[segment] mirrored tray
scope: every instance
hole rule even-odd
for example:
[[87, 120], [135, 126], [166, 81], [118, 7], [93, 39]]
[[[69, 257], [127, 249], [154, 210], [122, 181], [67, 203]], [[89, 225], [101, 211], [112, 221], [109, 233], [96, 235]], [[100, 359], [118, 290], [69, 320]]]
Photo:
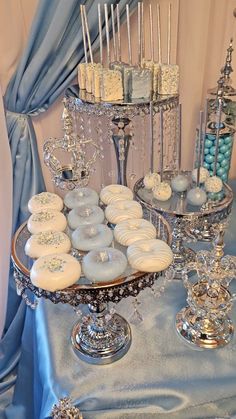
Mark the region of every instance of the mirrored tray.
[[[72, 345], [77, 355], [83, 360], [90, 363], [101, 364], [105, 364], [113, 362], [121, 358], [129, 349], [131, 342], [131, 331], [128, 322], [121, 316], [115, 313], [109, 313], [107, 306], [108, 302], [118, 303], [122, 299], [131, 296], [136, 297], [144, 288], [153, 286], [155, 280], [165, 273], [164, 272], [150, 273], [133, 271], [129, 266], [123, 276], [109, 282], [100, 282], [96, 284], [90, 283], [83, 277], [75, 284], [65, 289], [53, 292], [47, 291], [34, 286], [30, 279], [30, 268], [32, 265], [32, 260], [26, 256], [24, 250], [25, 244], [30, 235], [27, 228], [27, 224], [23, 223], [19, 228], [14, 236], [12, 244], [12, 260], [14, 268], [14, 274], [17, 287], [23, 297], [26, 290], [31, 292], [38, 297], [49, 299], [54, 303], [67, 303], [75, 307], [84, 304], [88, 305], [89, 316], [85, 316], [73, 326], [71, 337]], [[170, 244], [171, 240], [171, 231], [167, 221], [160, 215], [154, 213], [155, 223], [158, 227], [156, 236]], [[84, 256], [72, 248], [72, 254], [79, 259]], [[118, 247], [125, 252], [126, 248]]]

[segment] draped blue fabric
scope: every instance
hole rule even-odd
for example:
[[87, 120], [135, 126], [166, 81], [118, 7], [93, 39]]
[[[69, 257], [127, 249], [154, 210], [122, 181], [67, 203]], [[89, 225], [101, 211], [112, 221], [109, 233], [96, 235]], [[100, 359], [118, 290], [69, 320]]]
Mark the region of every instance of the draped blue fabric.
[[[77, 65], [84, 56], [80, 15], [80, 0], [40, 0], [29, 36], [28, 43], [16, 71], [9, 84], [4, 99], [6, 111], [7, 124], [12, 156], [14, 178], [13, 189], [13, 231], [28, 217], [27, 202], [32, 195], [40, 192], [45, 189], [37, 148], [36, 139], [31, 117], [45, 111], [59, 96], [75, 77]], [[8, 390], [15, 380], [16, 374], [16, 366], [19, 359], [22, 330], [24, 326], [24, 337], [30, 330], [29, 311], [25, 311], [24, 303], [16, 296], [12, 270], [10, 274], [7, 314], [5, 334], [0, 344], [0, 394]], [[94, 49], [98, 44], [97, 2], [89, 0], [86, 3], [91, 38]], [[121, 19], [124, 19], [126, 0], [120, 0]], [[130, 0], [131, 9], [138, 1]], [[109, 5], [112, 1], [106, 1]], [[106, 2], [100, 1], [102, 5]]]

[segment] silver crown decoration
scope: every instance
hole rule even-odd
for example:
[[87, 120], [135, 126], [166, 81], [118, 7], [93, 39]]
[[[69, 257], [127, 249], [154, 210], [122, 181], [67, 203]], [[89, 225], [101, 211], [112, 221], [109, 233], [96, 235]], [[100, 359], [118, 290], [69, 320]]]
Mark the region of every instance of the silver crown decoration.
[[[91, 139], [78, 137], [73, 127], [73, 118], [69, 110], [64, 106], [62, 117], [64, 133], [64, 137], [60, 139], [55, 138], [51, 138], [44, 143], [43, 151], [44, 153], [44, 162], [49, 169], [52, 175], [52, 178], [55, 184], [62, 189], [72, 190], [76, 187], [83, 187], [87, 185], [90, 179], [91, 175], [95, 170], [95, 163], [97, 158], [101, 156], [101, 148]], [[68, 163], [64, 163], [67, 156]], [[58, 156], [59, 153], [62, 157], [61, 160]], [[89, 153], [90, 157], [86, 158]]]
[[60, 399], [58, 405], [54, 404], [51, 414], [52, 419], [83, 419], [83, 418], [78, 408], [77, 408], [73, 406], [70, 397], [65, 397], [67, 398]]

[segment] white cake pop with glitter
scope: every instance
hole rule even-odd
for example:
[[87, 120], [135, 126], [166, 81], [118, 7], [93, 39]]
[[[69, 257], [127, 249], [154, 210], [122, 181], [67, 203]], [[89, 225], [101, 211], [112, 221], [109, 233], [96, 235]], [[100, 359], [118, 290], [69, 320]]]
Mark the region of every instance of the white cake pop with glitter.
[[213, 177], [209, 177], [205, 182], [205, 188], [207, 192], [213, 193], [217, 193], [221, 191], [223, 187], [223, 183], [221, 179], [220, 178], [216, 176], [211, 176]]
[[[204, 167], [200, 167], [199, 183], [201, 183], [201, 184], [205, 182], [210, 175], [209, 171]], [[194, 170], [193, 168], [192, 175], [192, 179], [196, 184], [197, 182], [197, 174], [198, 170], [196, 167]]]
[[160, 182], [160, 176], [159, 174], [154, 172], [154, 173], [149, 172], [149, 173], [146, 174], [143, 181], [146, 189], [150, 190], [156, 187]]
[[180, 174], [179, 174], [171, 180], [171, 186], [173, 191], [178, 192], [183, 192], [187, 190], [189, 184], [189, 180], [188, 180], [187, 176]]
[[172, 190], [170, 186], [167, 182], [160, 182], [153, 190], [153, 197], [158, 200], [161, 201], [166, 201], [171, 198]]

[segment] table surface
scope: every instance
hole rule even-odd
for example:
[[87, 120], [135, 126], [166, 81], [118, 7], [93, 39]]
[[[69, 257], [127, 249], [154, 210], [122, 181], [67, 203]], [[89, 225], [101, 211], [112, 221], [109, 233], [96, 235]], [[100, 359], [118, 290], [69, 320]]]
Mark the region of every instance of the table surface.
[[[178, 336], [175, 327], [175, 315], [186, 303], [186, 292], [181, 281], [171, 281], [166, 284], [165, 289], [160, 297], [156, 297], [149, 288], [139, 294], [139, 310], [144, 320], [138, 324], [131, 324], [132, 336], [132, 343], [129, 351], [123, 358], [113, 364], [101, 366], [88, 364], [79, 359], [75, 354], [70, 343], [70, 334], [77, 317], [72, 308], [63, 304], [54, 305], [49, 301], [39, 301], [39, 305], [35, 312], [35, 337], [34, 348], [35, 352], [34, 373], [34, 404], [35, 418], [42, 419], [49, 417], [53, 404], [63, 397], [70, 396], [73, 402], [82, 411], [84, 419], [126, 419], [171, 418], [175, 419], [208, 418], [229, 418], [236, 413], [236, 336], [226, 348], [211, 350], [199, 349], [191, 346]], [[236, 209], [234, 204], [229, 230], [226, 235], [225, 253], [236, 255]], [[120, 302], [116, 307], [117, 312], [128, 320], [133, 313], [133, 299], [129, 298]], [[236, 311], [234, 307], [231, 318], [236, 325]], [[208, 248], [207, 244], [201, 244], [201, 248]]]

